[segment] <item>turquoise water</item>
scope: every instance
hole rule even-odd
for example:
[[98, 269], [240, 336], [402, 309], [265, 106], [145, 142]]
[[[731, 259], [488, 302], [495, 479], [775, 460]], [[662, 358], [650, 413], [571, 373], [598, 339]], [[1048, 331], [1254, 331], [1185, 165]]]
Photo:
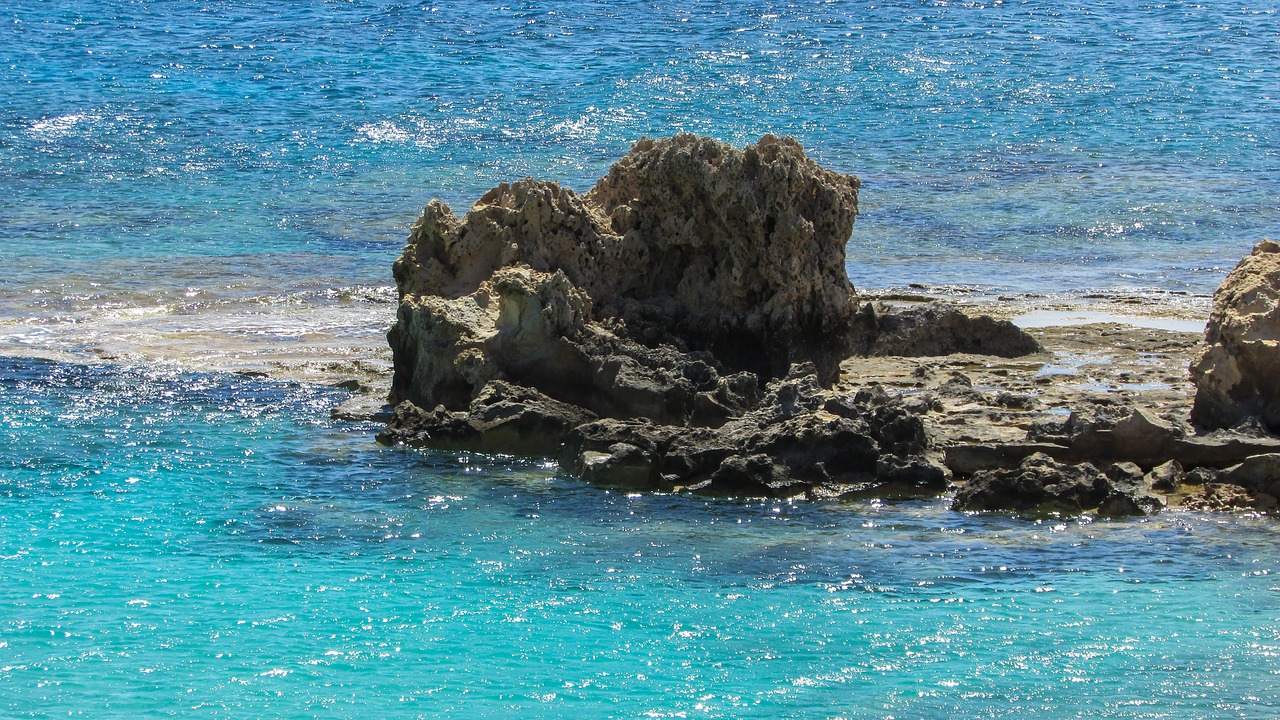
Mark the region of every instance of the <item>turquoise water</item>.
[[1280, 572], [1273, 519], [1173, 513], [1145, 521], [1030, 520], [951, 513], [942, 501], [887, 503], [758, 503], [610, 492], [566, 480], [537, 463], [379, 448], [355, 428], [323, 420], [334, 391], [220, 376], [13, 361], [0, 361], [0, 413], [5, 433], [0, 496], [0, 715], [7, 717], [699, 717], [1270, 718], [1280, 709]]
[[[494, 183], [533, 174], [585, 190], [637, 137], [690, 129], [743, 145], [767, 131], [795, 135], [822, 163], [863, 177], [862, 212], [849, 245], [849, 276], [863, 289], [946, 283], [991, 293], [1143, 292], [1162, 298], [1206, 295], [1256, 239], [1280, 235], [1280, 3], [838, 2], [558, 2], [478, 3], [16, 1], [0, 15], [0, 346], [23, 355], [56, 350], [90, 361], [97, 345], [146, 329], [147, 342], [186, 342], [185, 357], [221, 350], [190, 340], [215, 331], [267, 351], [315, 334], [375, 341], [390, 318], [389, 266], [423, 203], [440, 196], [459, 210]], [[56, 363], [0, 359], [0, 715], [8, 717], [951, 717], [1274, 718], [1280, 711], [1280, 586], [1274, 518], [1171, 513], [1145, 521], [1041, 520], [950, 513], [945, 502], [766, 504], [610, 492], [580, 485], [535, 462], [377, 448], [368, 427], [328, 419], [341, 390], [148, 365]], [[352, 315], [349, 297], [373, 298]]]

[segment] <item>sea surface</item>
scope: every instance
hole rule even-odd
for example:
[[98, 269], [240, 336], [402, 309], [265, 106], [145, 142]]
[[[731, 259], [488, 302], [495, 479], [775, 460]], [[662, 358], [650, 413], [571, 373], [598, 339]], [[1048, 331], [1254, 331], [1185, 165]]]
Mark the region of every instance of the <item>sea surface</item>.
[[638, 138], [691, 130], [743, 146], [767, 132], [796, 136], [820, 163], [862, 178], [861, 212], [848, 247], [848, 274], [860, 290], [936, 287], [983, 297], [1062, 298], [1115, 295], [1199, 306], [1252, 243], [1280, 229], [1280, 2], [558, 2], [10, 0], [0, 11], [0, 625], [0, 717], [120, 717], [1273, 718], [1280, 714], [1280, 527], [1274, 518], [1170, 512], [1144, 521], [953, 514], [946, 502], [770, 503], [617, 493], [561, 477], [552, 463], [377, 447], [369, 425], [329, 419], [347, 391], [310, 383], [197, 370], [308, 348], [374, 347], [395, 313], [389, 268], [423, 204], [439, 197], [460, 212], [492, 184], [535, 175], [584, 191]]

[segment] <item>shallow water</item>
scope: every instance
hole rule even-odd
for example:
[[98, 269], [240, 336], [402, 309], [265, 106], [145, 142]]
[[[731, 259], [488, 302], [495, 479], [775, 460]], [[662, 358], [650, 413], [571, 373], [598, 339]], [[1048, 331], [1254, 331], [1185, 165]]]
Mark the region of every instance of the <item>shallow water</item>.
[[1203, 297], [1280, 218], [1279, 3], [892, 2], [888, 3], [592, 2], [421, 5], [381, 0], [343, 2], [16, 1], [0, 17], [0, 352], [126, 363], [96, 366], [0, 359], [0, 714], [15, 717], [433, 717], [1037, 717], [1272, 718], [1280, 705], [1280, 605], [1274, 519], [1171, 513], [1146, 521], [1035, 520], [954, 514], [937, 502], [766, 504], [609, 492], [561, 478], [541, 463], [378, 448], [369, 429], [327, 419], [343, 392], [126, 362], [165, 356], [203, 367], [235, 354], [237, 367], [312, 344], [332, 354], [377, 343], [394, 310], [388, 270], [421, 206], [439, 196], [459, 211], [492, 184], [533, 174], [585, 191], [636, 138], [694, 130], [741, 145], [769, 132], [794, 135], [824, 164], [862, 177], [861, 214], [848, 247], [850, 276], [860, 289], [939, 285], [977, 294]]
[[0, 364], [0, 413], [4, 429], [1, 527], [0, 712], [6, 716], [355, 717], [744, 717], [1272, 717], [1280, 706], [1280, 575], [1274, 519], [1173, 512], [1149, 520], [1025, 519], [952, 513], [944, 501], [829, 503], [746, 502], [612, 492], [567, 480], [537, 463], [377, 447], [365, 428], [321, 420], [334, 391], [225, 376], [3, 360]]

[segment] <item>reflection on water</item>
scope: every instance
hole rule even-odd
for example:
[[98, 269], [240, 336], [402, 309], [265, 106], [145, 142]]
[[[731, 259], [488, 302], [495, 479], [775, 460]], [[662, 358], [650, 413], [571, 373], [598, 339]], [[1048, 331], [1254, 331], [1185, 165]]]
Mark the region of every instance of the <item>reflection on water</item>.
[[558, 476], [554, 467], [508, 458], [383, 448], [372, 443], [370, 426], [334, 424], [325, 411], [341, 391], [231, 376], [0, 360], [4, 514], [0, 514], [0, 596], [9, 611], [0, 622], [0, 708], [22, 718], [34, 707], [73, 710], [88, 698], [109, 697], [121, 713], [160, 714], [229, 707], [243, 713], [369, 713], [393, 704], [415, 714], [559, 716], [569, 712], [737, 717], [762, 710], [785, 716], [1070, 716], [1127, 717], [1146, 706], [1172, 718], [1249, 713], [1280, 703], [1271, 679], [1280, 669], [1274, 518], [1169, 512], [1149, 519], [1021, 518], [950, 512], [946, 500], [824, 503], [730, 500], [607, 491]]

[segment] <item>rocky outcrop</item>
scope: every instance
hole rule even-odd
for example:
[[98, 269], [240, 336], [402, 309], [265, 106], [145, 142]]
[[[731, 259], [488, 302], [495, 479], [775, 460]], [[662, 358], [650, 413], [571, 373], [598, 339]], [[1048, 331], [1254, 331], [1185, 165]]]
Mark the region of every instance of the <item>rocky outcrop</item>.
[[533, 389], [514, 385], [503, 381], [492, 381], [471, 402], [466, 411], [452, 412], [440, 405], [428, 412], [406, 400], [395, 407], [395, 413], [377, 439], [384, 444], [405, 444], [448, 449], [459, 449], [498, 454], [516, 454], [532, 456], [551, 456], [558, 452], [564, 437], [576, 426], [595, 419], [594, 414], [580, 407], [555, 400]]
[[1054, 512], [1073, 514], [1092, 511], [1107, 516], [1144, 515], [1158, 510], [1164, 503], [1147, 489], [1144, 476], [1138, 467], [1130, 463], [1115, 464], [1104, 473], [1090, 463], [1062, 464], [1041, 452], [1028, 457], [1013, 470], [977, 472], [959, 491], [953, 503], [954, 509], [967, 511], [1008, 510], [1037, 513]]
[[1280, 452], [1280, 439], [1231, 431], [1192, 434], [1185, 428], [1144, 408], [1123, 405], [1085, 406], [1072, 412], [1066, 419], [1033, 421], [1024, 442], [954, 445], [945, 449], [945, 464], [957, 477], [967, 477], [980, 471], [1013, 469], [1029, 456], [1039, 453], [1067, 463], [1092, 462], [1096, 464], [1127, 462], [1149, 469], [1175, 462], [1179, 467], [1223, 469], [1255, 456]]
[[872, 387], [835, 392], [840, 363], [852, 352], [983, 352], [1014, 354], [1038, 349], [1034, 341], [1012, 326], [937, 307], [900, 316], [879, 307], [860, 312], [845, 269], [845, 248], [857, 210], [858, 179], [821, 168], [793, 140], [768, 136], [741, 151], [707, 138], [683, 136], [638, 142], [586, 195], [533, 179], [497, 186], [460, 218], [438, 201], [427, 205], [393, 271], [401, 297], [396, 324], [388, 335], [396, 363], [390, 398], [398, 407], [380, 438], [383, 442], [557, 457], [564, 469], [593, 482], [626, 487], [754, 496], [842, 496], [861, 493], [940, 493], [948, 473], [928, 458], [923, 423], [898, 397]]
[[561, 457], [563, 466], [587, 479], [611, 485], [671, 491], [692, 490], [708, 494], [786, 497], [801, 495], [846, 496], [868, 491], [934, 495], [946, 488], [946, 472], [923, 457], [927, 444], [921, 420], [907, 411], [897, 399], [871, 388], [848, 397], [820, 390], [811, 367], [769, 385], [759, 407], [717, 428], [680, 428], [639, 421], [604, 420], [579, 426], [570, 434]]
[[[858, 179], [818, 167], [794, 140], [769, 136], [740, 151], [708, 138], [682, 135], [664, 140], [642, 140], [584, 197], [555, 183], [528, 179], [489, 190], [461, 220], [437, 200], [427, 206], [394, 270], [403, 305], [391, 342], [396, 352], [395, 398], [422, 402], [440, 389], [453, 396], [431, 353], [414, 351], [460, 343], [473, 347], [477, 339], [462, 336], [465, 321], [496, 309], [486, 302], [501, 292], [495, 276], [516, 267], [553, 277], [568, 314], [556, 318], [570, 322], [578, 311], [644, 345], [666, 344], [680, 350], [707, 351], [726, 363], [731, 371], [749, 371], [767, 379], [785, 374], [793, 362], [813, 361], [825, 385], [833, 381], [848, 350], [855, 299], [844, 266], [845, 250], [857, 211]], [[504, 318], [510, 326], [514, 305]]]
[[909, 309], [895, 309], [879, 303], [865, 303], [857, 315], [856, 350], [865, 355], [916, 357], [968, 353], [1010, 358], [1023, 356], [1038, 352], [1042, 349], [1035, 339], [1009, 321], [984, 316], [972, 317], [953, 307], [939, 304], [931, 304]]
[[1204, 428], [1230, 428], [1255, 418], [1271, 432], [1280, 432], [1280, 243], [1264, 240], [1255, 246], [1251, 255], [1243, 259], [1215, 292], [1212, 311], [1206, 331], [1207, 348], [1190, 368], [1196, 391], [1192, 420]]

